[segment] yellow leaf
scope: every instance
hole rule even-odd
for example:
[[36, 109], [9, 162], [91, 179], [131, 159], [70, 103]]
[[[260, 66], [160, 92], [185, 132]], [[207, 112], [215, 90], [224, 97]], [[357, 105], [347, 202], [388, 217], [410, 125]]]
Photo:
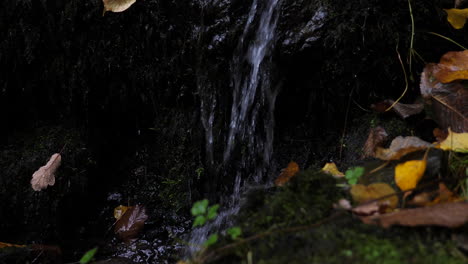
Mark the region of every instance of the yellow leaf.
[[286, 183], [298, 172], [300, 171], [299, 166], [296, 162], [292, 161], [291, 161], [286, 168], [284, 168], [281, 172], [281, 173], [275, 181], [275, 185], [278, 186], [282, 186]]
[[468, 133], [458, 133], [452, 132], [450, 128], [448, 130], [448, 135], [446, 139], [442, 142], [440, 144], [438, 147], [444, 150], [451, 150], [456, 152], [460, 152], [467, 153], [468, 151]]
[[119, 220], [122, 216], [129, 208], [129, 207], [121, 205], [120, 205], [114, 209], [114, 218], [117, 220]]
[[122, 12], [126, 10], [137, 1], [135, 0], [103, 0], [104, 6], [103, 16], [107, 11], [116, 12]]
[[450, 24], [456, 29], [460, 29], [464, 27], [466, 20], [468, 17], [468, 9], [457, 9], [453, 8], [455, 9], [444, 9], [444, 10], [447, 14], [447, 19]]
[[339, 170], [334, 162], [330, 162], [332, 163], [326, 163], [324, 167], [322, 169], [323, 172], [332, 176], [336, 178], [340, 178], [345, 176], [344, 173], [343, 173], [340, 171]]
[[395, 181], [397, 186], [403, 191], [415, 188], [417, 184], [420, 180], [424, 174], [426, 167], [426, 159], [421, 160], [413, 160], [409, 161], [399, 164], [395, 167]]
[[352, 186], [350, 192], [354, 202], [358, 204], [381, 198], [387, 196], [389, 196], [385, 198], [377, 201], [379, 205], [386, 205], [388, 208], [393, 209], [397, 207], [398, 203], [398, 196], [390, 194], [395, 194], [395, 190], [387, 183], [374, 183], [367, 186], [360, 184], [356, 184]]

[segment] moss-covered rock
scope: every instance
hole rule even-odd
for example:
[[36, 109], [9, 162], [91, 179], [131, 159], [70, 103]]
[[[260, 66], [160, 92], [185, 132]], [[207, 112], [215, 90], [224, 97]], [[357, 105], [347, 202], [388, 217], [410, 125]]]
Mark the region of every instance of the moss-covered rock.
[[259, 237], [245, 243], [240, 243], [229, 250], [216, 250], [233, 242], [226, 239], [221, 244], [208, 250], [207, 255], [212, 249], [215, 254], [209, 257], [217, 263], [247, 263], [248, 256], [252, 257], [254, 263], [464, 263], [466, 259], [450, 238], [451, 231], [443, 228], [411, 228], [397, 227], [386, 229], [362, 224], [359, 219], [346, 212], [341, 213], [339, 217], [327, 218], [338, 212], [333, 209], [333, 203], [346, 195], [341, 189], [337, 187], [334, 179], [315, 170], [309, 170], [298, 174], [286, 187], [271, 189], [262, 194], [252, 194], [249, 199], [252, 204], [247, 201], [238, 218], [238, 224], [243, 230], [243, 237], [248, 239], [252, 236]]

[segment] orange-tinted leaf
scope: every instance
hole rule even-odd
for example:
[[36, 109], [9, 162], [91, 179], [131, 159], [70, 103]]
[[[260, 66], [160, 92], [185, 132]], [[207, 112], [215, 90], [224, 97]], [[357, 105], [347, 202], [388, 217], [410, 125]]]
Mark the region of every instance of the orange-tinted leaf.
[[403, 156], [409, 153], [420, 150], [425, 149], [432, 146], [432, 144], [428, 142], [422, 140], [417, 137], [403, 137], [399, 136], [392, 141], [390, 147], [386, 149], [378, 147], [375, 152], [375, 157], [384, 160], [399, 160]]
[[454, 203], [445, 203], [427, 207], [411, 209], [406, 209], [386, 214], [374, 216], [361, 217], [362, 221], [367, 224], [376, 224], [384, 227], [385, 228], [395, 225], [410, 226], [440, 226], [454, 228], [464, 225], [468, 220], [468, 202], [456, 202]]
[[330, 162], [332, 163], [326, 163], [324, 167], [322, 169], [323, 172], [327, 174], [331, 175], [336, 178], [341, 178], [345, 176], [344, 173], [343, 173], [340, 171], [339, 170], [334, 162]]
[[457, 9], [453, 8], [455, 9], [444, 9], [444, 10], [447, 14], [447, 18], [448, 22], [456, 29], [460, 29], [463, 28], [466, 22], [466, 20], [468, 17], [468, 9]]
[[386, 140], [388, 135], [385, 130], [385, 129], [379, 126], [378, 127], [372, 128], [370, 130], [366, 141], [363, 148], [363, 153], [362, 158], [375, 156], [375, 152], [377, 147], [381, 147]]
[[426, 169], [426, 159], [422, 160], [412, 160], [399, 164], [395, 168], [395, 182], [398, 187], [403, 191], [415, 188], [417, 184], [423, 176]]
[[115, 219], [118, 220], [122, 217], [123, 214], [127, 211], [129, 207], [121, 205], [120, 205], [115, 208], [114, 209], [114, 214], [113, 214]]
[[[358, 204], [366, 203], [366, 202], [377, 199], [376, 203], [377, 209], [380, 205], [384, 205], [389, 208], [392, 209], [396, 208], [398, 204], [398, 200], [399, 200], [397, 196], [391, 194], [396, 194], [395, 190], [389, 185], [385, 183], [373, 183], [367, 186], [359, 184], [352, 185], [350, 192], [354, 202]], [[383, 197], [387, 198], [379, 199]]]
[[450, 128], [448, 130], [448, 135], [446, 139], [442, 142], [440, 144], [438, 147], [444, 150], [451, 150], [456, 152], [460, 152], [467, 153], [468, 151], [468, 133], [458, 133], [452, 132]]
[[138, 237], [138, 235], [143, 228], [144, 224], [148, 217], [146, 214], [146, 210], [144, 206], [138, 205], [129, 207], [119, 220], [115, 223], [114, 232], [125, 242], [130, 242]]
[[299, 172], [299, 166], [296, 162], [292, 161], [291, 161], [286, 168], [283, 169], [281, 173], [275, 181], [275, 185], [278, 186], [282, 186], [290, 180], [293, 176]]
[[433, 75], [439, 82], [444, 83], [449, 83], [456, 80], [464, 80], [468, 79], [468, 52], [466, 49], [465, 51], [453, 52], [448, 52], [442, 56], [440, 61], [432, 70]]
[[16, 247], [21, 248], [26, 247], [25, 245], [21, 245], [13, 244], [8, 243], [0, 242], [0, 248], [12, 247]]

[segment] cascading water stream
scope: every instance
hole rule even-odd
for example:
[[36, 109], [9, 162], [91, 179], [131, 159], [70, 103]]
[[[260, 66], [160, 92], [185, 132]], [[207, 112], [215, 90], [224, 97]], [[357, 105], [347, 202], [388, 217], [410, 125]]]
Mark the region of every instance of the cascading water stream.
[[[229, 226], [229, 218], [240, 210], [240, 199], [242, 191], [245, 187], [244, 182], [248, 179], [253, 179], [254, 183], [260, 183], [266, 168], [270, 161], [273, 148], [273, 137], [274, 123], [273, 112], [277, 92], [272, 89], [270, 82], [270, 68], [267, 59], [274, 42], [276, 25], [278, 18], [277, 6], [280, 0], [267, 0], [260, 6], [257, 0], [253, 0], [242, 35], [239, 40], [237, 50], [231, 63], [231, 71], [233, 92], [231, 112], [228, 135], [223, 157], [224, 166], [229, 162], [237, 144], [245, 144], [247, 148], [239, 163], [235, 179], [233, 193], [223, 204], [223, 208], [227, 208], [219, 213], [216, 219], [203, 227], [193, 230], [190, 235], [188, 255], [200, 249], [195, 245], [201, 245], [211, 233], [219, 231]], [[209, 97], [201, 101], [202, 115], [202, 124], [205, 130], [207, 156], [213, 155], [213, 131], [214, 113], [216, 102], [213, 98]], [[252, 41], [246, 41], [252, 30], [256, 30]], [[248, 175], [243, 175], [243, 171], [248, 171]], [[207, 157], [209, 161], [213, 162], [212, 157]], [[258, 23], [254, 22], [258, 17]], [[245, 72], [246, 67], [249, 71]]]

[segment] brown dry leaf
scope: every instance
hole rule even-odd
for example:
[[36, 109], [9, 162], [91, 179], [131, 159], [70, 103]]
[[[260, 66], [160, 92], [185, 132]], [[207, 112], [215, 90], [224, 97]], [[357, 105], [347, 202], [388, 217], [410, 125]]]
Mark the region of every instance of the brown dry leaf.
[[423, 176], [426, 169], [427, 161], [427, 151], [423, 159], [424, 160], [412, 160], [399, 164], [395, 168], [395, 182], [398, 187], [403, 191], [409, 190], [415, 188], [417, 184]]
[[298, 164], [296, 162], [292, 161], [291, 161], [286, 168], [282, 169], [281, 173], [275, 181], [275, 185], [278, 186], [282, 186], [290, 180], [294, 175], [298, 173], [300, 169]]
[[414, 196], [412, 200], [408, 202], [408, 204], [418, 206], [430, 206], [441, 203], [453, 202], [457, 202], [462, 200], [462, 199], [458, 197], [458, 196], [448, 189], [444, 183], [439, 183], [439, 188], [437, 191], [427, 192], [421, 193]]
[[382, 160], [399, 160], [403, 156], [409, 153], [420, 150], [425, 149], [432, 146], [432, 144], [428, 142], [422, 140], [417, 137], [403, 137], [399, 136], [392, 141], [390, 147], [386, 149], [379, 147], [376, 149], [374, 157], [378, 158]]
[[458, 133], [452, 132], [450, 128], [448, 130], [448, 135], [446, 139], [442, 142], [440, 143], [438, 147], [444, 150], [449, 150], [457, 152], [467, 153], [468, 151], [468, 133]]
[[116, 12], [122, 12], [126, 10], [137, 1], [135, 0], [103, 0], [104, 7], [103, 16], [107, 11]]
[[367, 224], [375, 224], [387, 228], [393, 225], [410, 226], [440, 226], [452, 228], [460, 227], [461, 226], [468, 222], [468, 202], [455, 202], [453, 203], [444, 203], [422, 208], [406, 209], [386, 214], [374, 216], [361, 217], [362, 221]]
[[362, 158], [370, 157], [374, 157], [375, 156], [375, 152], [377, 147], [381, 147], [383, 144], [387, 139], [388, 134], [387, 133], [383, 127], [378, 126], [370, 129], [368, 136], [363, 148], [363, 153]]
[[61, 155], [58, 153], [54, 153], [51, 157], [47, 164], [41, 167], [35, 172], [34, 173], [31, 180], [31, 184], [32, 188], [36, 191], [39, 191], [48, 187], [48, 185], [53, 186], [55, 183], [55, 173], [59, 167], [61, 163]]
[[129, 207], [121, 205], [120, 205], [115, 208], [114, 209], [114, 214], [113, 214], [115, 219], [118, 220], [122, 217], [123, 214], [127, 211]]
[[433, 130], [433, 134], [437, 141], [440, 142], [446, 139], [448, 135], [448, 132], [445, 131], [438, 128], [436, 128]]
[[428, 205], [433, 205], [443, 203], [452, 202], [456, 202], [461, 201], [461, 197], [460, 199], [458, 196], [448, 189], [444, 183], [439, 183], [439, 185], [438, 196]]
[[468, 17], [468, 9], [458, 9], [454, 8], [452, 9], [444, 9], [444, 10], [447, 14], [447, 19], [450, 24], [456, 29], [460, 29], [464, 27], [465, 24]]
[[344, 173], [343, 173], [340, 171], [339, 170], [334, 162], [330, 162], [332, 163], [326, 163], [322, 169], [323, 172], [332, 176], [336, 178], [341, 178], [345, 176]]
[[148, 218], [145, 207], [140, 205], [138, 205], [129, 207], [119, 220], [115, 223], [114, 231], [123, 241], [127, 243], [132, 241], [136, 239], [138, 235], [143, 228], [145, 222]]
[[[352, 185], [350, 192], [354, 202], [358, 204], [366, 203], [366, 202], [378, 199], [375, 204], [377, 209], [383, 205], [384, 205], [390, 209], [393, 209], [397, 207], [399, 201], [398, 196], [391, 194], [396, 194], [395, 190], [387, 183], [373, 183], [367, 186], [359, 184]], [[383, 197], [387, 198], [379, 199]]]
[[27, 246], [24, 245], [22, 245], [12, 244], [8, 243], [0, 242], [0, 248], [13, 247], [23, 248]]
[[440, 68], [446, 66], [439, 66], [440, 64], [431, 63], [426, 66], [421, 76], [420, 90], [425, 100], [426, 106], [430, 111], [431, 116], [439, 125], [442, 129], [446, 129], [449, 127], [456, 132], [468, 132], [468, 104], [466, 103], [468, 100], [468, 89], [466, 89], [464, 84], [459, 81], [445, 84], [441, 83], [434, 77], [436, 72], [440, 71]]

